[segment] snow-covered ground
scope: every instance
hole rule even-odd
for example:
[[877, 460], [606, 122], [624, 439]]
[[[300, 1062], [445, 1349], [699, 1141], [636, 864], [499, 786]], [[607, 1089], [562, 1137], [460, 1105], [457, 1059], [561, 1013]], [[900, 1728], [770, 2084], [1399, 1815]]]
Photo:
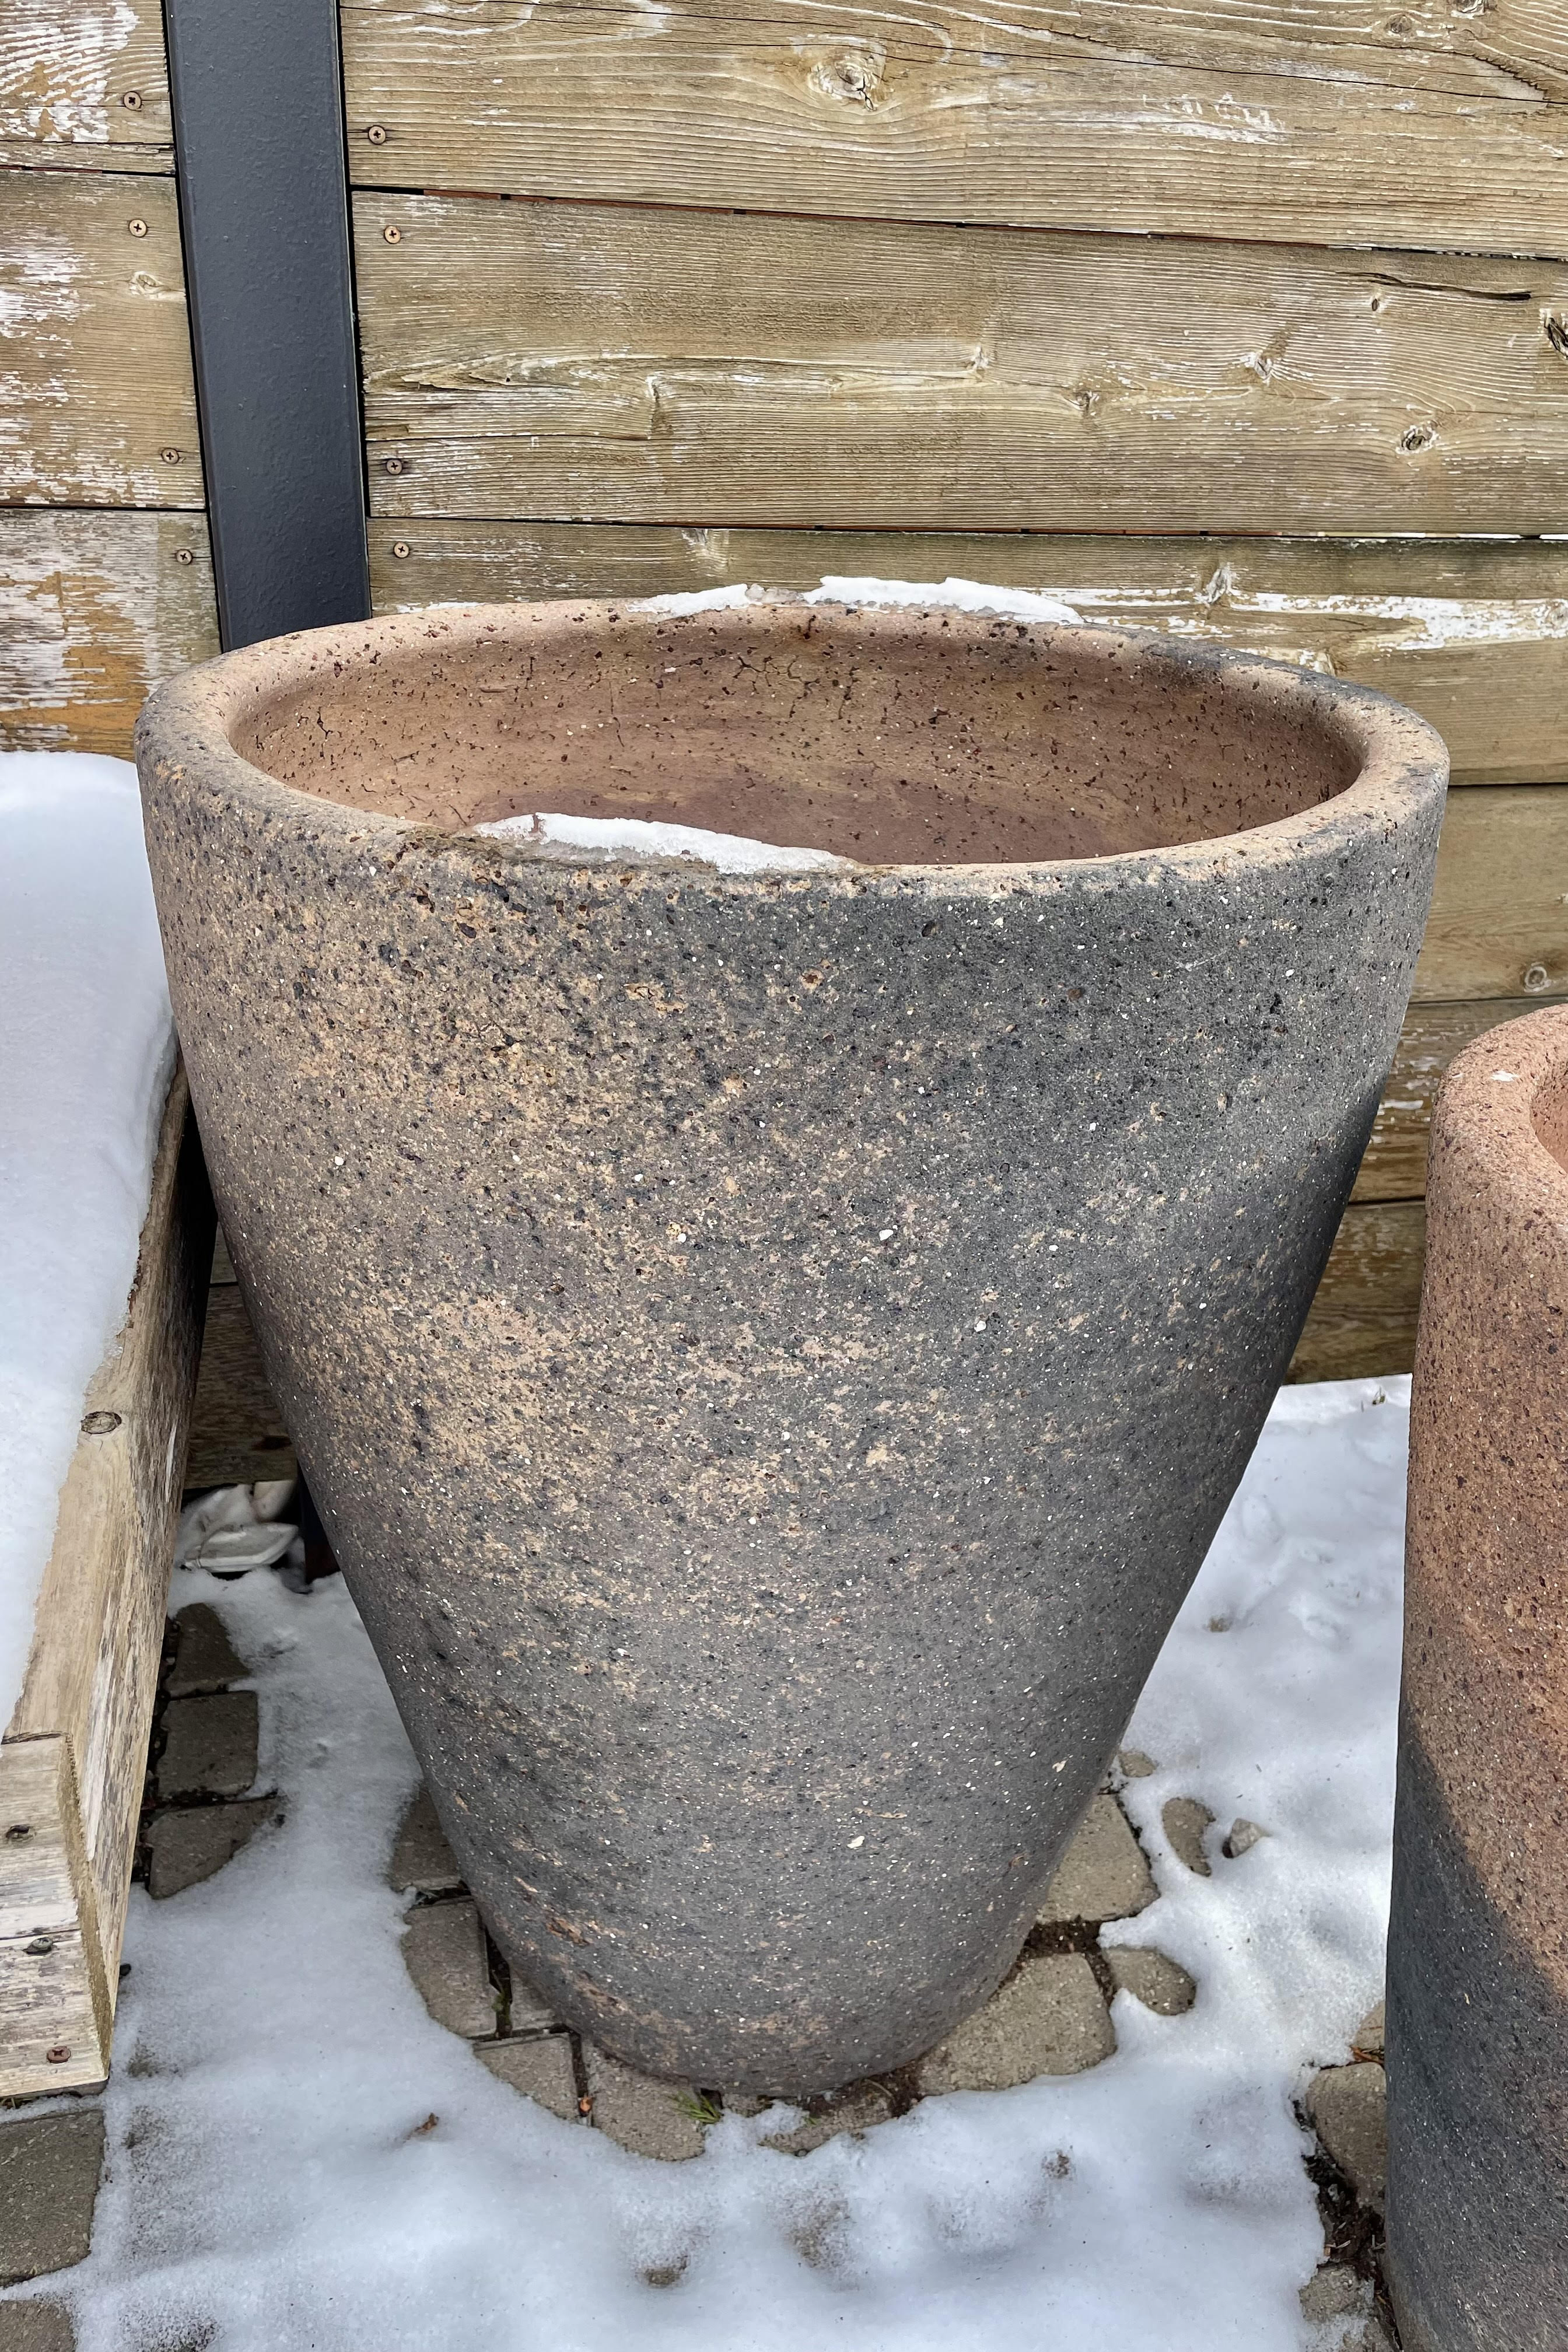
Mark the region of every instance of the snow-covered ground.
[[[931, 2098], [900, 2119], [795, 2158], [759, 2144], [780, 2122], [725, 2116], [693, 2162], [660, 2165], [524, 2103], [427, 2015], [398, 1951], [404, 1902], [384, 1883], [394, 1830], [417, 1774], [384, 1680], [340, 1580], [297, 1598], [266, 1570], [234, 1583], [178, 1570], [172, 1605], [208, 1600], [258, 1671], [265, 1784], [283, 1790], [288, 1814], [212, 1880], [156, 1906], [134, 1892], [108, 2126], [109, 2158], [89, 2262], [38, 2286], [74, 2304], [83, 2352], [207, 2342], [226, 2352], [794, 2352], [823, 2343], [861, 2352], [1295, 2352], [1340, 2339], [1302, 2321], [1297, 2297], [1320, 2256], [1321, 2232], [1291, 2103], [1311, 2065], [1345, 2059], [1352, 2030], [1380, 1993], [1391, 1825], [1407, 1382], [1287, 1390], [1127, 1734], [1158, 1766], [1122, 1793], [1153, 1861], [1161, 1899], [1108, 1938], [1153, 1943], [1184, 1963], [1200, 1988], [1188, 2015], [1164, 2019], [1118, 1995], [1116, 2055], [1089, 2073], [1002, 2093]], [[1160, 1825], [1171, 1795], [1195, 1796], [1215, 1814], [1205, 1880], [1173, 1857]], [[1268, 1833], [1233, 1861], [1219, 1842], [1238, 1815]]]
[[21, 1688], [38, 1590], [52, 1543], [58, 1494], [76, 1445], [84, 1394], [126, 1312], [174, 1041], [142, 836], [135, 769], [125, 761], [84, 754], [0, 752], [0, 1726], [9, 1719]]

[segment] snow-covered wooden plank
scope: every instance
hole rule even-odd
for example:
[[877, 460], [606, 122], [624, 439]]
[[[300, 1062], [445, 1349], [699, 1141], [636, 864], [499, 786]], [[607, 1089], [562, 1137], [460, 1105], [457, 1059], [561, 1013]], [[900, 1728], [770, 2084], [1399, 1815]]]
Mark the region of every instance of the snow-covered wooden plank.
[[1459, 784], [1555, 782], [1568, 776], [1561, 688], [1568, 660], [1568, 541], [1542, 540], [1163, 537], [1029, 532], [794, 530], [421, 518], [372, 520], [370, 537], [375, 610], [405, 610], [434, 602], [665, 594], [743, 583], [811, 590], [826, 575], [940, 583], [953, 575], [1058, 595], [1095, 622], [1159, 627], [1198, 641], [1226, 642], [1297, 660], [1384, 691], [1421, 711], [1446, 737]]
[[618, 0], [587, 8], [570, 0], [345, 0], [342, 19], [352, 173], [361, 183], [907, 220], [950, 220], [1361, 245], [1568, 253], [1568, 186], [1563, 174], [1568, 66], [1561, 8], [1515, 0], [1396, 12], [1310, 0], [1266, 9], [1212, 0], [1175, 9], [1156, 0], [1013, 0], [983, 11], [949, 0], [890, 7], [816, 0], [734, 0], [721, 12], [686, 0]]
[[197, 514], [15, 508], [0, 513], [0, 749], [70, 750], [129, 757], [134, 719], [146, 694], [165, 677], [219, 650], [212, 570], [205, 519]]
[[104, 172], [28, 170], [0, 173], [0, 500], [10, 505], [200, 509], [204, 496], [174, 183], [166, 177]]
[[0, 1747], [0, 2096], [29, 2095], [100, 2081], [107, 2073], [123, 1926], [154, 1698], [212, 1244], [213, 1214], [182, 1069], [168, 1090], [134, 1285], [122, 1328], [89, 1390], [37, 1608], [23, 1689]]
[[1562, 424], [1568, 364], [1568, 266], [1543, 261], [811, 219], [359, 192], [355, 217], [372, 511], [385, 517], [450, 515], [824, 528], [1395, 533], [1552, 531], [1568, 510], [1568, 443]]

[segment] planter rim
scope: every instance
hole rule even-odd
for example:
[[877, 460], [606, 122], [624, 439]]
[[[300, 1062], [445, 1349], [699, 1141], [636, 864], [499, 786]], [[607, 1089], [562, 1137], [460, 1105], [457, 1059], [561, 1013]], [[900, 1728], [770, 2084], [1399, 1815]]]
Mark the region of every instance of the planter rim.
[[1543, 1097], [1555, 1087], [1568, 1095], [1568, 1004], [1555, 1004], [1502, 1024], [1473, 1042], [1450, 1066], [1434, 1115], [1434, 1150], [1461, 1156], [1468, 1179], [1515, 1211], [1537, 1211], [1568, 1233], [1568, 1167], [1543, 1136], [1540, 1121]]
[[[510, 868], [542, 867], [552, 876], [633, 866], [712, 894], [752, 898], [760, 887], [845, 893], [974, 890], [984, 895], [1020, 886], [1125, 888], [1131, 880], [1207, 877], [1234, 861], [1255, 868], [1329, 848], [1348, 833], [1401, 824], [1448, 774], [1447, 746], [1427, 720], [1380, 692], [1241, 649], [1189, 643], [1157, 630], [1022, 622], [938, 605], [909, 607], [797, 601], [781, 597], [673, 615], [645, 601], [587, 598], [507, 604], [438, 604], [262, 641], [189, 667], [149, 695], [135, 726], [137, 760], [191, 769], [197, 780], [259, 814], [308, 819], [317, 835], [337, 834], [345, 846], [400, 841], [435, 854], [458, 849]], [[586, 624], [617, 631], [643, 628], [711, 635], [748, 628], [773, 635], [784, 620], [807, 615], [830, 626], [852, 617], [858, 634], [900, 640], [922, 631], [960, 646], [1002, 636], [1113, 660], [1122, 653], [1179, 675], [1213, 677], [1233, 699], [1247, 692], [1316, 718], [1323, 731], [1360, 757], [1360, 771], [1343, 789], [1310, 807], [1244, 830], [1092, 856], [1009, 861], [856, 862], [824, 867], [726, 872], [698, 858], [620, 849], [598, 851], [417, 823], [283, 782], [236, 749], [231, 733], [267, 700], [305, 686], [312, 676], [426, 645], [458, 649], [496, 638], [520, 642]]]

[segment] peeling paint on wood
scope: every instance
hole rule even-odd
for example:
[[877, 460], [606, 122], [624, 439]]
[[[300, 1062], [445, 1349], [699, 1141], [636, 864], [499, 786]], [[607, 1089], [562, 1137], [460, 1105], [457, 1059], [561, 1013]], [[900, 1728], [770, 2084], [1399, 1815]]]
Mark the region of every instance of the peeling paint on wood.
[[0, 748], [70, 749], [129, 757], [134, 719], [147, 692], [163, 677], [219, 650], [212, 570], [204, 516], [107, 511], [16, 509], [0, 513]]
[[509, 515], [667, 523], [978, 530], [1506, 531], [1550, 530], [1568, 513], [1568, 364], [1542, 330], [1542, 314], [1568, 316], [1568, 268], [1540, 262], [841, 222], [360, 193], [355, 205], [372, 508], [384, 517]]
[[808, 589], [828, 574], [939, 582], [954, 575], [1058, 594], [1096, 621], [1141, 625], [1300, 659], [1407, 701], [1445, 735], [1459, 784], [1555, 782], [1568, 777], [1562, 703], [1568, 659], [1568, 542], [1468, 540], [1367, 541], [1324, 538], [1157, 539], [1068, 534], [793, 531], [420, 519], [373, 520], [370, 532], [374, 609], [402, 610], [434, 602], [658, 594], [745, 582]]
[[0, 14], [0, 141], [82, 150], [153, 146], [170, 141], [171, 130], [161, 13], [152, 0], [7, 0]]
[[108, 173], [28, 171], [0, 173], [0, 502], [12, 505], [202, 507], [203, 487], [174, 186], [163, 177]]

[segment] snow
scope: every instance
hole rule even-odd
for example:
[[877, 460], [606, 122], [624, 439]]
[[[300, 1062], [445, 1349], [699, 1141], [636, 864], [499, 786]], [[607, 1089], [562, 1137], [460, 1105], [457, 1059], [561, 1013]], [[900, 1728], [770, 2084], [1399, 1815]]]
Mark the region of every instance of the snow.
[[598, 850], [605, 854], [700, 860], [726, 872], [849, 870], [853, 862], [825, 850], [772, 845], [752, 838], [668, 823], [642, 821], [624, 817], [593, 818], [544, 812], [517, 815], [475, 827], [476, 833], [497, 837], [527, 839]]
[[132, 1279], [174, 1042], [144, 850], [135, 768], [114, 758], [58, 752], [0, 753], [0, 1725], [9, 1720], [22, 1686], [38, 1590], [52, 1544], [58, 1495], [76, 1445], [87, 1388], [121, 1323]]
[[[523, 2103], [426, 2015], [402, 1967], [397, 1939], [404, 1903], [384, 1883], [391, 1842], [416, 1771], [383, 1677], [340, 1580], [297, 1598], [266, 1570], [232, 1583], [181, 1570], [172, 1601], [215, 1605], [261, 1690], [263, 1786], [281, 1789], [288, 1812], [213, 1880], [160, 1906], [133, 1892], [114, 2075], [106, 2095], [109, 2158], [89, 2261], [37, 2286], [74, 2304], [82, 2352], [201, 2340], [224, 2352], [793, 2352], [821, 2343], [868, 2352], [1329, 2352], [1345, 2324], [1308, 2326], [1297, 2303], [1321, 2246], [1293, 2102], [1312, 2065], [1345, 2060], [1353, 2026], [1379, 1995], [1388, 1889], [1407, 1382], [1285, 1391], [1126, 1735], [1159, 1769], [1124, 1789], [1163, 1892], [1155, 1905], [1110, 1935], [1167, 1950], [1198, 1979], [1193, 2011], [1166, 2020], [1117, 1997], [1118, 2054], [1091, 2073], [1002, 2093], [930, 2099], [903, 2117], [795, 2159], [758, 2144], [781, 2120], [723, 2119], [697, 2161], [658, 2166]], [[1162, 1836], [1161, 1806], [1178, 1794], [1210, 1807], [1210, 1879], [1187, 1872]], [[1220, 1853], [1221, 1835], [1239, 1815], [1268, 1832], [1237, 1861]], [[676, 2285], [653, 2286], [645, 2271], [684, 2264]]]
[[[870, 576], [823, 575], [819, 586], [797, 599], [807, 604], [829, 603], [968, 611], [1035, 623], [1078, 624], [1083, 616], [1070, 604], [1037, 592], [949, 577], [942, 583], [910, 583]], [[735, 583], [705, 591], [676, 593], [638, 601], [628, 609], [679, 615], [740, 607], [752, 601], [795, 601], [792, 592], [773, 591], [760, 586]]]

